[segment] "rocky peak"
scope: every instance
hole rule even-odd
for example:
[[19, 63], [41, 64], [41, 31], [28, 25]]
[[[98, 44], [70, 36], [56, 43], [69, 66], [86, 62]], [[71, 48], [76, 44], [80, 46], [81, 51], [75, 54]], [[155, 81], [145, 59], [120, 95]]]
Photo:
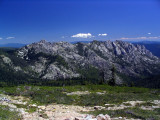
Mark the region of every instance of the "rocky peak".
[[[101, 71], [102, 69], [105, 70], [105, 77], [106, 79], [110, 79], [111, 73], [111, 68], [114, 63], [118, 73], [133, 76], [139, 76], [145, 72], [151, 74], [153, 70], [157, 70], [155, 66], [159, 65], [160, 64], [160, 60], [149, 51], [143, 46], [139, 45], [134, 45], [130, 43], [122, 41], [117, 40], [113, 42], [111, 41], [97, 41], [95, 40], [90, 43], [81, 43], [71, 44], [67, 42], [57, 42], [51, 43], [44, 40], [42, 40], [42, 41], [28, 45], [22, 48], [17, 51], [19, 57], [20, 57], [26, 60], [28, 59], [31, 53], [35, 53], [36, 54], [40, 53], [44, 53], [48, 55], [53, 56], [57, 55], [61, 57], [58, 61], [50, 61], [49, 58], [50, 57], [38, 59], [42, 61], [34, 61], [34, 65], [32, 65], [32, 69], [42, 76], [44, 76], [41, 78], [52, 79], [58, 79], [60, 76], [64, 78], [79, 76], [82, 74], [77, 70], [81, 68], [88, 69], [88, 66], [92, 66]], [[67, 64], [68, 68], [63, 66]], [[43, 57], [45, 56], [40, 56]]]
[[49, 43], [45, 40], [42, 40], [37, 43]]

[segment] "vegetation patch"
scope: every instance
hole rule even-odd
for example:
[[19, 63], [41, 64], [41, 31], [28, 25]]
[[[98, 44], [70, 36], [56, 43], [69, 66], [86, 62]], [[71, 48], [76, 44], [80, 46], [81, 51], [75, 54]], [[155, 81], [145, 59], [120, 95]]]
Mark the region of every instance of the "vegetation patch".
[[[71, 86], [57, 87], [37, 86], [27, 86], [11, 87], [7, 87], [1, 88], [2, 93], [15, 96], [22, 96], [29, 97], [32, 101], [33, 103], [40, 104], [49, 104], [53, 103], [64, 104], [72, 104], [84, 106], [90, 106], [99, 105], [103, 106], [106, 104], [122, 104], [123, 102], [130, 101], [138, 101], [136, 100], [143, 101], [149, 101], [156, 100], [160, 99], [159, 92], [159, 90], [153, 89], [144, 88], [128, 87], [120, 87], [114, 86], [116, 87], [105, 85], [86, 85], [82, 86]], [[66, 93], [76, 92], [77, 91], [87, 91], [91, 94], [71, 95], [67, 95]], [[104, 92], [106, 93], [102, 94], [98, 94], [95, 92]]]
[[36, 112], [37, 111], [37, 107], [29, 106], [27, 110], [26, 111], [26, 112], [31, 113]]
[[123, 103], [123, 105], [128, 106], [133, 106], [129, 103]]
[[37, 111], [37, 107], [31, 106], [27, 104], [28, 105], [18, 104], [13, 104], [18, 108], [23, 108], [27, 111], [26, 112], [32, 113]]
[[107, 114], [111, 116], [111, 118], [116, 117], [123, 117], [132, 118], [139, 119], [148, 120], [146, 119], [158, 120], [160, 119], [160, 115], [159, 117], [160, 112], [157, 110], [158, 111], [154, 110], [156, 111], [145, 110], [139, 109], [141, 108], [133, 107], [135, 108], [130, 108], [119, 110], [98, 110], [90, 112], [87, 113], [90, 114], [96, 115], [101, 114]]
[[157, 105], [151, 102], [146, 102], [144, 103], [138, 103], [135, 105], [140, 107], [141, 106], [155, 106]]
[[22, 118], [19, 114], [18, 112], [12, 111], [11, 111], [9, 107], [0, 105], [0, 120], [21, 120]]

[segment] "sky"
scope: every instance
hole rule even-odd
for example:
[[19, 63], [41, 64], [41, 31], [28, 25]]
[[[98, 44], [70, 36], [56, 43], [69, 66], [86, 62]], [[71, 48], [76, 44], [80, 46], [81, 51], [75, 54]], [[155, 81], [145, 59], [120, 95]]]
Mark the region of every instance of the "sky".
[[39, 41], [44, 39], [51, 42], [64, 41], [70, 42], [73, 41], [79, 41], [102, 40], [113, 40], [136, 41], [141, 41], [145, 40], [160, 41], [160, 0], [0, 0], [0, 44], [11, 43], [31, 43]]

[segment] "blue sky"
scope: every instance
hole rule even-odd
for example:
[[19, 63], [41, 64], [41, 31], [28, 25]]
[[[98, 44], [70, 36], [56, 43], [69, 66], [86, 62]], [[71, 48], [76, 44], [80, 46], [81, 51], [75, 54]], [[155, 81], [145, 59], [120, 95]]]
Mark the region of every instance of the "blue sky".
[[0, 0], [0, 44], [9, 43], [30, 43], [39, 41], [42, 39], [49, 41], [74, 41], [103, 40], [117, 40], [115, 39], [133, 41], [147, 40], [160, 41], [160, 0]]

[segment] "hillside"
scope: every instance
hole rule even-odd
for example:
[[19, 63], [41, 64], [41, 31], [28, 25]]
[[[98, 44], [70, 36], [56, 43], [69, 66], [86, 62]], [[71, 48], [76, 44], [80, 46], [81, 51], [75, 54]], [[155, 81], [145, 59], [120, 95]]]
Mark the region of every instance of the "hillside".
[[84, 85], [82, 86], [69, 86], [57, 87], [35, 86], [26, 86], [6, 87], [0, 88], [0, 118], [7, 120], [13, 119], [14, 120], [31, 120], [29, 119], [38, 120], [49, 120], [47, 119], [54, 120], [138, 120], [160, 120], [160, 98], [158, 89], [139, 88], [133, 87], [114, 87], [106, 85]]
[[160, 42], [158, 42], [152, 41], [154, 42], [151, 41], [149, 42], [138, 42], [133, 44], [136, 44], [143, 45], [155, 55], [155, 56], [160, 57], [160, 51], [159, 53], [160, 49]]
[[[121, 41], [117, 41], [113, 42], [109, 41], [102, 42], [98, 41], [94, 41], [90, 43], [81, 43], [71, 44], [66, 42], [52, 43], [43, 40], [39, 42], [28, 45], [17, 50], [10, 50], [6, 51], [2, 50], [0, 58], [1, 76], [1, 85], [6, 84], [6, 81], [10, 81], [12, 77], [13, 78], [12, 82], [7, 83], [19, 84], [18, 83], [24, 84], [25, 83], [49, 85], [60, 85], [67, 84], [65, 85], [74, 84], [100, 84], [104, 83], [106, 84], [110, 82], [110, 80], [114, 78], [117, 85], [131, 85], [149, 87], [159, 88], [159, 80], [155, 79], [156, 77], [152, 80], [148, 80], [148, 82], [144, 82], [152, 76], [158, 76], [159, 74], [159, 68], [160, 62], [159, 58], [155, 56], [148, 50], [144, 46], [138, 45], [133, 45], [133, 44]], [[114, 67], [115, 71], [112, 71]]]

